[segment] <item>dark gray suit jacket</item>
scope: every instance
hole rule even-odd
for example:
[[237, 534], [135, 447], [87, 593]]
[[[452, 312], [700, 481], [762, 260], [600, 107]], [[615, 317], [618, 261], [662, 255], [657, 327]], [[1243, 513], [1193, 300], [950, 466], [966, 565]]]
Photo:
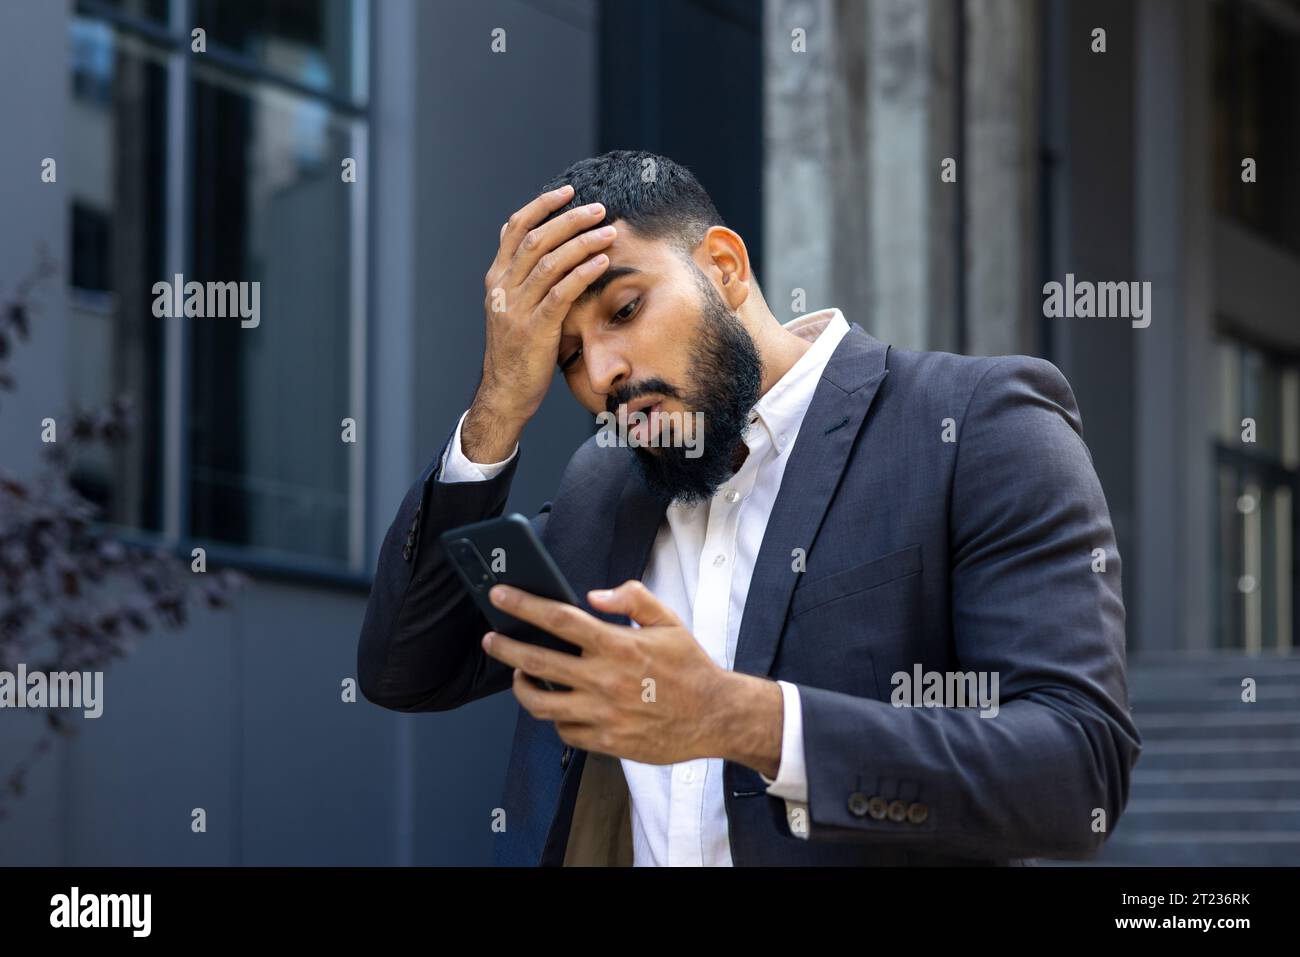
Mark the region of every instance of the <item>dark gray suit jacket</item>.
[[[1087, 856], [1101, 845], [1125, 806], [1141, 741], [1128, 711], [1120, 561], [1106, 503], [1087, 450], [1072, 390], [1052, 363], [1026, 357], [982, 358], [892, 350], [854, 324], [827, 364], [794, 446], [756, 564], [738, 639], [735, 670], [790, 681], [800, 686], [809, 798], [808, 840], [790, 834], [784, 802], [768, 795], [757, 771], [728, 762], [723, 773], [731, 850], [735, 864], [874, 864], [1013, 863], [1039, 856]], [[510, 671], [482, 652], [478, 642], [488, 626], [462, 589], [436, 541], [442, 530], [502, 513], [518, 459], [490, 482], [438, 483], [439, 454], [408, 492], [382, 547], [359, 647], [359, 682], [368, 700], [401, 711], [443, 711], [510, 687]], [[602, 448], [592, 438], [575, 452], [553, 500], [533, 522], [577, 594], [642, 576], [665, 506], [643, 486], [630, 449]], [[497, 861], [511, 865], [564, 862], [585, 765], [603, 763], [564, 746], [550, 725], [520, 710], [508, 773], [505, 832], [495, 835]], [[997, 672], [1001, 702], [996, 718], [981, 717], [977, 708], [904, 708], [891, 705], [892, 674], [922, 672]], [[1094, 549], [1104, 550], [1105, 572], [1094, 571]], [[797, 548], [806, 555], [805, 568], [795, 572]]]

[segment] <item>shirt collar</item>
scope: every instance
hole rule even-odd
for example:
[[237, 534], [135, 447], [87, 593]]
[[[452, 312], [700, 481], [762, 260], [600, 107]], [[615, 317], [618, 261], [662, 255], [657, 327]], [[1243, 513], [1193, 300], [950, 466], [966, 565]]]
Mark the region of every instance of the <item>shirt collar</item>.
[[825, 367], [834, 351], [849, 330], [849, 325], [838, 308], [830, 308], [799, 317], [784, 324], [786, 330], [812, 342], [812, 346], [797, 361], [759, 400], [751, 414], [751, 426], [756, 420], [766, 430], [774, 448], [783, 452], [795, 438], [812, 399]]

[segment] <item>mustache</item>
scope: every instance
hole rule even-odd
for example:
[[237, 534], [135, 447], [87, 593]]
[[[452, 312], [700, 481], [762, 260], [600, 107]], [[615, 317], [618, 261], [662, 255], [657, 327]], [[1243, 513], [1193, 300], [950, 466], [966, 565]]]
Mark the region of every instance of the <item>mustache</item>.
[[607, 398], [606, 411], [612, 414], [616, 414], [619, 407], [630, 403], [641, 396], [654, 394], [681, 399], [680, 394], [677, 389], [661, 379], [653, 378], [637, 384], [619, 387]]

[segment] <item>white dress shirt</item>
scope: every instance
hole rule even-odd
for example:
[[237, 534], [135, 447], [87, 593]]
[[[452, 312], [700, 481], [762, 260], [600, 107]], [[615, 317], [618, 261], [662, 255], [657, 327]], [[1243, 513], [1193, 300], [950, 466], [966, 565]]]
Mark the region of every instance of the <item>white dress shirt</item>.
[[[827, 309], [792, 320], [784, 328], [814, 343], [789, 371], [758, 400], [743, 438], [749, 451], [743, 465], [709, 500], [692, 507], [669, 504], [641, 581], [678, 616], [717, 665], [730, 671], [753, 570], [791, 451], [827, 361], [850, 327], [838, 309]], [[731, 866], [721, 758], [703, 758], [670, 765], [651, 765], [621, 760], [631, 799], [634, 865], [639, 866]], [[795, 836], [806, 837], [807, 787], [799, 692], [795, 685], [782, 681], [783, 721], [781, 756], [776, 780], [767, 779], [769, 794], [784, 799]], [[519, 452], [496, 464], [471, 463], [464, 455], [459, 438], [463, 415], [441, 465], [442, 482], [487, 480], [499, 473]]]

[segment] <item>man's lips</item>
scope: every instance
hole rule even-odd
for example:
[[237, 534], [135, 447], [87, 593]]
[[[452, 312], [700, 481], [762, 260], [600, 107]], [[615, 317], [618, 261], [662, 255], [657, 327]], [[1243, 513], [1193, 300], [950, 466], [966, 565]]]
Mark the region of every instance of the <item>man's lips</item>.
[[627, 404], [627, 414], [630, 416], [633, 412], [640, 411], [648, 411], [651, 407], [662, 404], [662, 399], [650, 396], [640, 398], [632, 402]]
[[[644, 398], [629, 404], [626, 411], [625, 426], [628, 430], [628, 435], [634, 442], [644, 445], [649, 444], [650, 436], [654, 434], [657, 423], [658, 414], [662, 411], [662, 399]], [[634, 421], [633, 415], [638, 412], [644, 414], [644, 421]]]

